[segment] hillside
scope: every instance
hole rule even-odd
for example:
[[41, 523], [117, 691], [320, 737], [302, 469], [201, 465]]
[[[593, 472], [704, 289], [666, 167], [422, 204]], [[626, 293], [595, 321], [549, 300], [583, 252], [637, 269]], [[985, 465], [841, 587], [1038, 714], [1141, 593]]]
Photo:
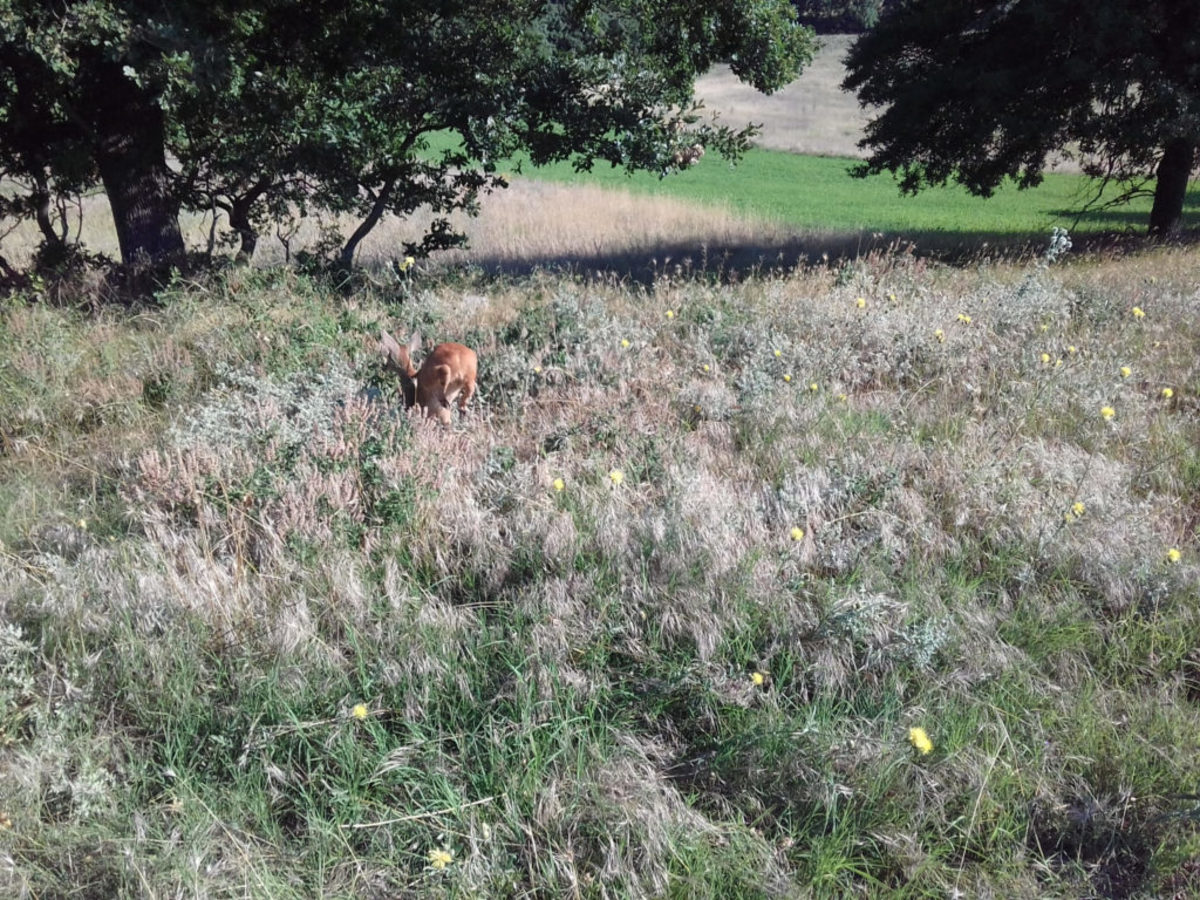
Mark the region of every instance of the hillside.
[[738, 80], [725, 66], [715, 69], [697, 81], [696, 94], [708, 110], [719, 113], [723, 120], [739, 124], [751, 122], [761, 125], [761, 134], [755, 143], [764, 148], [804, 154], [850, 158], [864, 155], [857, 145], [862, 136], [867, 117], [854, 96], [841, 90], [840, 86], [845, 74], [842, 60], [854, 37], [847, 35], [822, 35], [818, 53], [796, 81], [774, 94], [764, 95]]

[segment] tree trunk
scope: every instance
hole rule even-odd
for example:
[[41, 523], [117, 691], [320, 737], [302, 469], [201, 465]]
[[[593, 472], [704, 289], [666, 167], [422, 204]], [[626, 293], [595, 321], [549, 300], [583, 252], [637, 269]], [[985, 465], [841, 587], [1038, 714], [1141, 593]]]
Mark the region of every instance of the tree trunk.
[[65, 227], [61, 235], [55, 230], [51, 212], [51, 195], [48, 181], [44, 177], [38, 176], [35, 180], [35, 187], [33, 194], [35, 205], [35, 219], [47, 247], [59, 250], [64, 246], [67, 235]]
[[347, 271], [351, 268], [356, 248], [381, 219], [386, 210], [397, 180], [396, 176], [390, 175], [385, 178], [382, 188], [373, 198], [373, 204], [368, 214], [342, 248], [339, 259], [339, 265]]
[[1150, 216], [1149, 233], [1152, 237], [1161, 238], [1169, 236], [1180, 228], [1189, 179], [1195, 161], [1196, 143], [1186, 138], [1173, 138], [1165, 145], [1159, 165], [1152, 209]]
[[122, 260], [125, 264], [160, 266], [183, 261], [184, 246], [178, 221], [179, 203], [170, 193], [171, 174], [165, 161], [165, 122], [162, 110], [141, 92], [115, 65], [106, 64], [96, 73], [89, 110], [97, 167], [112, 209]]
[[229, 225], [240, 237], [240, 246], [236, 256], [236, 263], [247, 264], [251, 261], [257, 246], [258, 234], [251, 220], [251, 212], [253, 205], [266, 189], [264, 185], [261, 189], [256, 188], [247, 194], [235, 198], [228, 209]]

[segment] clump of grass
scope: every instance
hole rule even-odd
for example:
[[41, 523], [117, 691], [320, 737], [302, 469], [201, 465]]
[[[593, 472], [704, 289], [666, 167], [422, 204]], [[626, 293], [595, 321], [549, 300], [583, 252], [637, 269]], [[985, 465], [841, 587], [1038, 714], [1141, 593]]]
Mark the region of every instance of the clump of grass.
[[[87, 315], [10, 303], [0, 321], [6, 445], [0, 460], [0, 617], [0, 883], [9, 893], [418, 894], [661, 896], [1156, 894], [1188, 884], [1197, 841], [1187, 773], [1196, 769], [1196, 476], [1195, 251], [1178, 247], [1139, 257], [937, 266], [905, 254], [870, 254], [843, 268], [764, 273], [733, 283], [666, 266], [648, 285], [544, 274], [518, 279], [449, 278], [412, 285], [398, 308], [394, 285], [335, 292], [304, 276], [243, 270], [166, 291], [158, 308]], [[481, 388], [466, 419], [447, 429], [406, 417], [371, 345], [380, 325], [477, 346]]]

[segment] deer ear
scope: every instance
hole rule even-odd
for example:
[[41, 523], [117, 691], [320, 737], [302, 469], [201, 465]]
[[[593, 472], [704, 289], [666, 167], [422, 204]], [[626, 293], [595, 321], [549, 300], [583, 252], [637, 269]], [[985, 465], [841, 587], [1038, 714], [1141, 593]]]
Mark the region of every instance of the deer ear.
[[381, 353], [394, 361], [398, 362], [401, 348], [397, 341], [385, 329], [381, 329], [381, 334], [378, 346]]
[[418, 331], [414, 331], [409, 341], [408, 347], [410, 354], [415, 353], [419, 348], [421, 344], [421, 337]]

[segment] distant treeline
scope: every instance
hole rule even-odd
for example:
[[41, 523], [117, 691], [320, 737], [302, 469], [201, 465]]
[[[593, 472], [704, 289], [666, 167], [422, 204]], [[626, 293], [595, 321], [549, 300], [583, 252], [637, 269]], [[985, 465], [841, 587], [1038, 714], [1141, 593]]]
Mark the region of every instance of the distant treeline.
[[873, 27], [885, 9], [898, 4], [899, 0], [793, 0], [801, 22], [812, 27], [819, 33], [857, 33]]

